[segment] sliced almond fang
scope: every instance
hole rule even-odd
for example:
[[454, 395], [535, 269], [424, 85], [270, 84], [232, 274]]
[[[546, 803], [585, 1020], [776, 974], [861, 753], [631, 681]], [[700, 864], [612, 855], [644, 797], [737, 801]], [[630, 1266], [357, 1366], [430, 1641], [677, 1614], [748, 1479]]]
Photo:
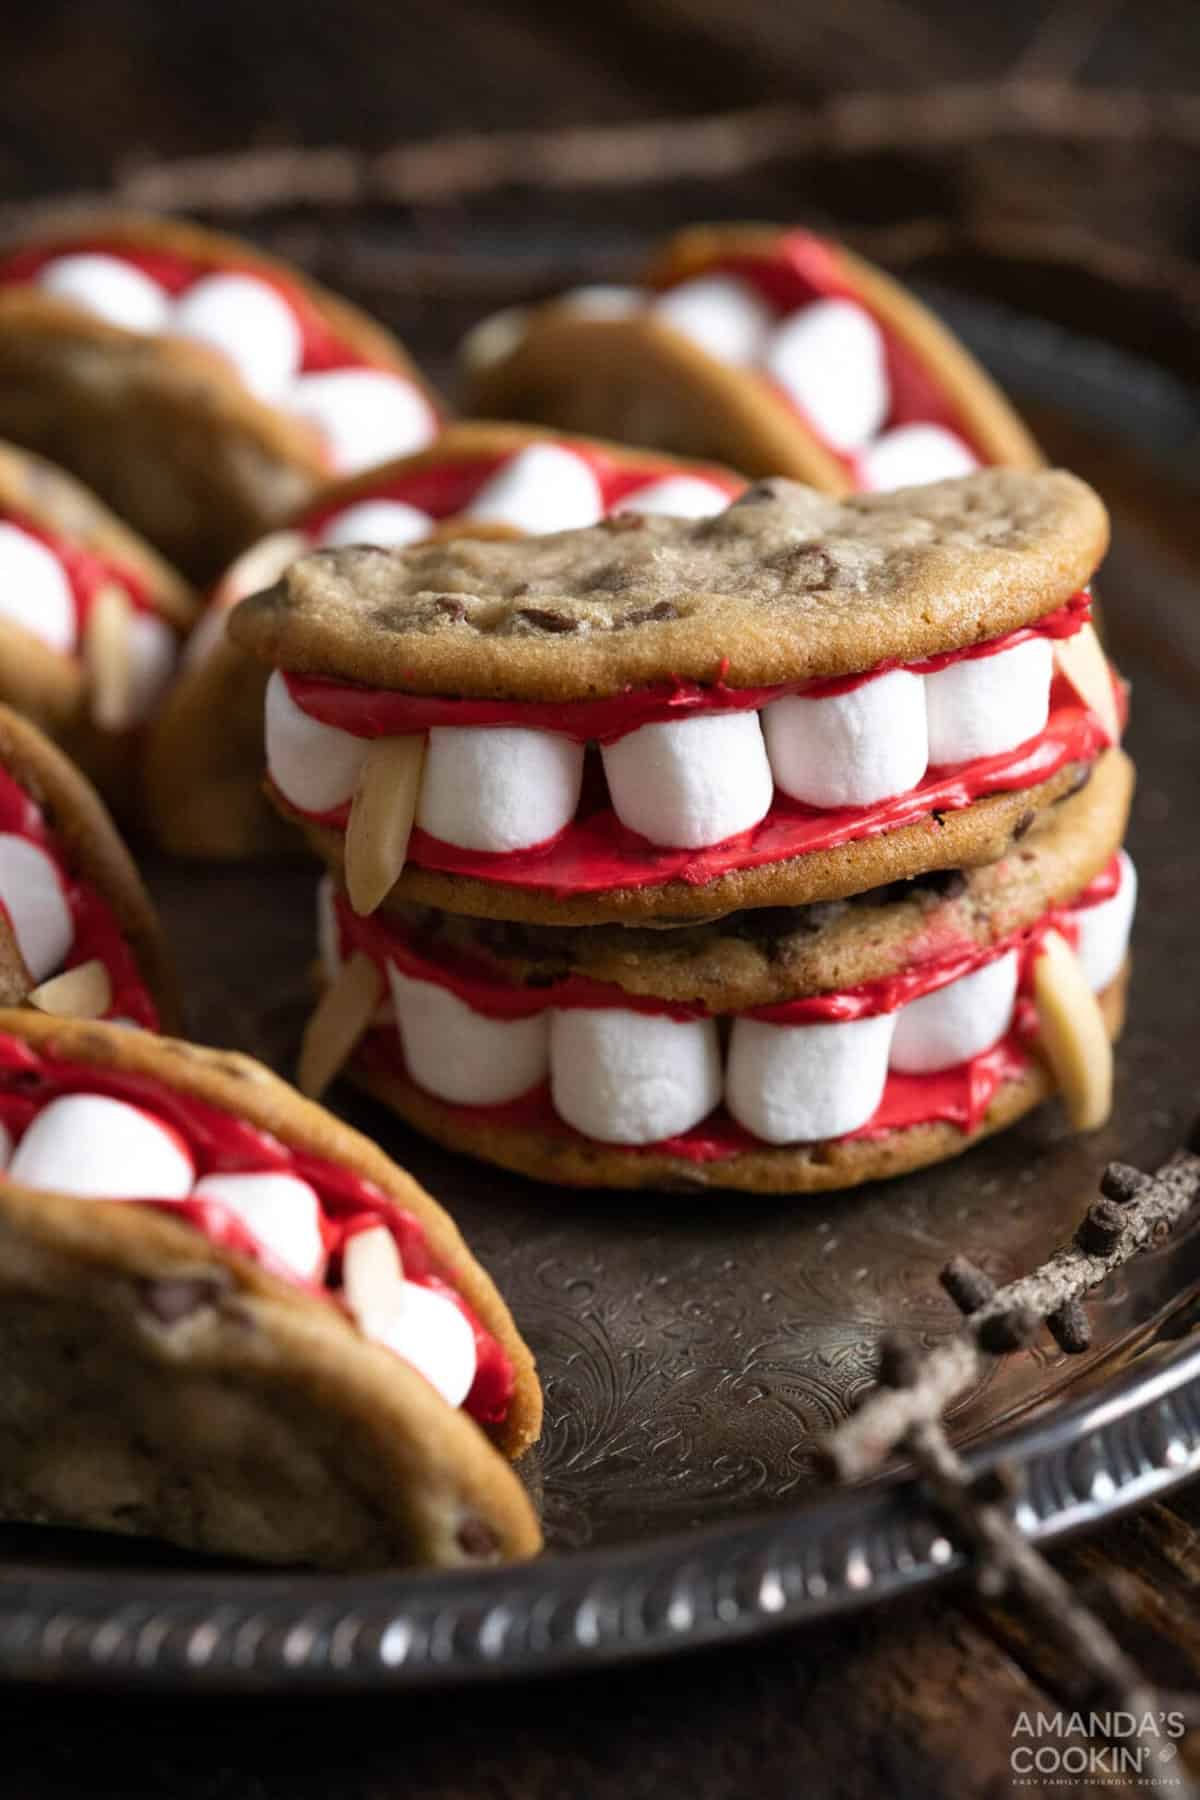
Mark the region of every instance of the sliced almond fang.
[[93, 721], [101, 730], [117, 732], [127, 729], [133, 722], [133, 660], [131, 634], [132, 603], [127, 593], [117, 584], [109, 582], [96, 591], [89, 608], [82, 646], [82, 659], [88, 676]]
[[30, 1005], [48, 1014], [80, 1018], [100, 1018], [111, 1008], [113, 998], [111, 980], [106, 966], [98, 959], [90, 959], [40, 984], [27, 997]]
[[345, 873], [347, 892], [355, 912], [361, 916], [372, 914], [391, 889], [403, 869], [416, 810], [425, 751], [425, 738], [421, 735], [379, 738], [372, 743], [364, 760], [352, 804], [345, 840]]
[[1105, 1123], [1112, 1108], [1113, 1051], [1099, 1002], [1088, 983], [1076, 954], [1060, 934], [1051, 930], [1043, 939], [1034, 961], [1033, 986], [1039, 1029], [1039, 1044], [1058, 1083], [1070, 1121], [1077, 1131], [1091, 1130]]
[[326, 989], [305, 1030], [298, 1066], [297, 1084], [304, 1095], [316, 1099], [334, 1079], [369, 1026], [384, 993], [384, 981], [373, 961], [362, 952], [355, 950]]
[[1102, 723], [1111, 743], [1118, 743], [1120, 736], [1120, 723], [1111, 669], [1093, 625], [1086, 622], [1081, 629], [1070, 637], [1057, 640], [1054, 653], [1056, 664], [1075, 691]]
[[215, 598], [220, 607], [231, 607], [242, 599], [276, 583], [288, 567], [309, 549], [309, 540], [299, 531], [282, 530], [268, 534], [246, 549], [226, 571], [217, 588]]
[[376, 1226], [350, 1237], [343, 1251], [342, 1284], [347, 1304], [362, 1328], [370, 1334], [371, 1321], [392, 1317], [403, 1297], [404, 1280], [402, 1263], [393, 1234], [382, 1226]]

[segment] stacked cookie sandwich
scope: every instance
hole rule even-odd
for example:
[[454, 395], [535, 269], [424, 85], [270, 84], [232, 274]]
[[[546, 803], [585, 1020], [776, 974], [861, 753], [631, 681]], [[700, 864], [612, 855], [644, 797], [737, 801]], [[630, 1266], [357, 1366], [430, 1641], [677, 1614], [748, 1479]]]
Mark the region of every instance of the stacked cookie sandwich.
[[528, 541], [459, 541], [388, 551], [342, 547], [307, 556], [233, 613], [231, 637], [268, 667], [266, 750], [271, 797], [305, 832], [331, 871], [320, 918], [326, 990], [306, 1037], [301, 1084], [316, 1092], [341, 1066], [435, 1138], [550, 1180], [628, 1186], [680, 1181], [783, 1192], [839, 1186], [946, 1157], [1061, 1087], [1081, 1128], [1106, 1115], [1135, 887], [1120, 852], [1132, 782], [1118, 743], [1124, 698], [1089, 623], [1088, 584], [1108, 542], [1105, 510], [1090, 489], [1067, 474], [992, 470], [924, 487], [837, 501], [783, 480], [760, 482], [720, 514], [697, 520], [635, 515]]

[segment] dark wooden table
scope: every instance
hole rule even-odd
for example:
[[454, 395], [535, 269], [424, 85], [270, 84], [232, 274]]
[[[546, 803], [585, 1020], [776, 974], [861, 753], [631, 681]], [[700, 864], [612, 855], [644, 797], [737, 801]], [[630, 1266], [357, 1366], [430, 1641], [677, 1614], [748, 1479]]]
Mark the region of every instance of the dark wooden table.
[[[559, 272], [619, 267], [634, 237], [704, 214], [831, 219], [866, 246], [1195, 369], [1200, 300], [1193, 179], [1200, 126], [1198, 21], [1192, 0], [1140, 8], [1113, 0], [1011, 0], [1002, 8], [860, 0], [853, 8], [754, 0], [609, 0], [586, 9], [521, 0], [344, 0], [338, 7], [243, 0], [163, 7], [159, 0], [10, 0], [0, 24], [0, 216], [50, 192], [103, 189], [115, 173], [129, 197], [240, 215], [291, 186], [301, 204], [272, 211], [272, 235], [374, 301], [436, 356], [473, 312], [516, 285], [551, 284]], [[195, 1703], [9, 1691], [0, 1695], [0, 1794], [7, 1800], [59, 1800], [82, 1795], [210, 1800], [472, 1800], [743, 1796], [944, 1797], [1011, 1793], [1020, 1716], [1053, 1712], [1071, 1671], [1009, 1610], [955, 1593], [725, 1655], [687, 1658], [618, 1675], [409, 1701]], [[1200, 1498], [1193, 1492], [1146, 1511], [1056, 1559], [1163, 1685], [1200, 1685]], [[1185, 559], [1200, 551], [1194, 506], [1163, 513], [1153, 475], [1121, 465], [1128, 506]], [[373, 234], [350, 243], [338, 226], [346, 201], [365, 192], [382, 203]], [[1113, 466], [1087, 433], [1054, 446], [1103, 483]], [[726, 114], [716, 134], [688, 121]], [[479, 131], [507, 134], [481, 150]]]

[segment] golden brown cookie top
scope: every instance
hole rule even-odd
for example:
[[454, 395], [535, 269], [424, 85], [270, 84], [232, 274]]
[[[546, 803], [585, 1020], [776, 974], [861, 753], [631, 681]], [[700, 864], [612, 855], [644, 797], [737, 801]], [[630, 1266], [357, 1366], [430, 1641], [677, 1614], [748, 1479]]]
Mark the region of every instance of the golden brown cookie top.
[[275, 666], [416, 692], [559, 700], [617, 693], [629, 685], [678, 678], [746, 686], [842, 675], [969, 646], [1038, 620], [1087, 584], [1108, 543], [1108, 519], [1101, 500], [1070, 473], [993, 469], [931, 486], [836, 500], [781, 478], [758, 483], [724, 513], [697, 521], [621, 515], [588, 529], [517, 541], [454, 541], [401, 550], [340, 549], [303, 558], [271, 589], [237, 608], [230, 629], [235, 642]]

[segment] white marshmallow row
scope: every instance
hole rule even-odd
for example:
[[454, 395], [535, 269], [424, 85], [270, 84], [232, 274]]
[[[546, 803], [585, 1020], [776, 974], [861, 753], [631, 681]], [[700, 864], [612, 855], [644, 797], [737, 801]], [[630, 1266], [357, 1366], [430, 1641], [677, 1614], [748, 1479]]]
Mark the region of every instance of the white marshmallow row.
[[[512, 1102], [548, 1079], [555, 1111], [576, 1131], [601, 1143], [631, 1146], [652, 1144], [685, 1132], [701, 1122], [723, 1099], [730, 1113], [753, 1137], [770, 1144], [816, 1142], [841, 1136], [866, 1124], [880, 1105], [889, 1071], [922, 1074], [955, 1068], [999, 1043], [1011, 1026], [1019, 976], [1019, 953], [1011, 949], [964, 976], [890, 1013], [841, 1022], [787, 1025], [740, 1016], [733, 1019], [724, 1072], [715, 1019], [679, 1020], [629, 1009], [552, 1008], [517, 1021], [487, 1017], [438, 984], [388, 969], [394, 1014], [408, 1072], [419, 1087], [452, 1104], [485, 1106]], [[1107, 986], [1124, 962], [1136, 898], [1136, 874], [1122, 851], [1120, 887], [1111, 899], [1076, 912], [1080, 961], [1095, 992]], [[338, 961], [327, 888], [321, 905], [323, 962], [329, 975]]]
[[[79, 650], [79, 632], [74, 598], [67, 575], [58, 558], [42, 541], [12, 522], [0, 520], [0, 617], [10, 620], [59, 654], [72, 655]], [[157, 615], [137, 609], [131, 614], [129, 648], [131, 663], [131, 722], [136, 723], [148, 716], [166, 687], [175, 662], [177, 634]]]
[[[963, 659], [924, 677], [901, 669], [881, 674], [840, 695], [783, 697], [762, 712], [712, 713], [636, 728], [601, 751], [611, 802], [622, 824], [660, 846], [696, 848], [717, 844], [760, 823], [770, 808], [775, 790], [817, 808], [860, 807], [912, 790], [932, 764], [960, 764], [1013, 749], [1043, 729], [1048, 717], [1054, 654], [1049, 639], [1035, 638], [988, 656]], [[576, 815], [583, 764], [583, 748], [557, 733], [506, 727], [437, 727], [430, 731], [416, 824], [444, 842], [474, 850], [504, 852], [544, 843]], [[352, 797], [368, 743], [311, 718], [292, 700], [283, 675], [276, 671], [267, 686], [266, 751], [269, 773], [285, 799], [304, 812], [330, 811]]]
[[252, 393], [309, 421], [321, 433], [336, 471], [351, 474], [383, 460], [423, 448], [437, 432], [437, 415], [415, 383], [387, 370], [357, 367], [302, 374], [302, 337], [295, 313], [272, 284], [246, 272], [216, 272], [200, 276], [176, 300], [139, 268], [113, 254], [83, 253], [55, 257], [42, 266], [34, 280], [38, 286], [125, 330], [148, 334], [168, 334], [201, 342], [225, 355]]
[[[53, 1099], [34, 1116], [14, 1150], [9, 1133], [0, 1126], [0, 1162], [12, 1180], [30, 1188], [88, 1198], [129, 1201], [193, 1199], [217, 1203], [237, 1218], [294, 1275], [309, 1282], [321, 1279], [325, 1264], [318, 1195], [308, 1181], [282, 1171], [212, 1174], [198, 1180], [188, 1146], [168, 1124], [136, 1106], [106, 1095], [79, 1093]], [[473, 1328], [450, 1298], [404, 1279], [392, 1234], [381, 1226], [352, 1239], [345, 1252], [343, 1286], [348, 1306], [366, 1335], [382, 1343], [414, 1365], [454, 1407], [461, 1405], [474, 1381], [476, 1358]], [[387, 1280], [372, 1283], [363, 1258], [384, 1262]]]
[[[920, 422], [883, 430], [891, 407], [885, 336], [864, 306], [845, 298], [818, 299], [779, 318], [750, 283], [735, 275], [713, 274], [691, 278], [655, 296], [624, 288], [584, 288], [563, 295], [557, 304], [591, 318], [622, 319], [645, 309], [718, 361], [758, 370], [776, 384], [834, 453], [854, 458], [859, 490], [882, 491], [962, 476], [980, 465], [963, 438], [938, 423]], [[529, 314], [515, 309], [483, 321], [462, 348], [467, 365], [482, 368], [511, 354], [524, 336]]]

